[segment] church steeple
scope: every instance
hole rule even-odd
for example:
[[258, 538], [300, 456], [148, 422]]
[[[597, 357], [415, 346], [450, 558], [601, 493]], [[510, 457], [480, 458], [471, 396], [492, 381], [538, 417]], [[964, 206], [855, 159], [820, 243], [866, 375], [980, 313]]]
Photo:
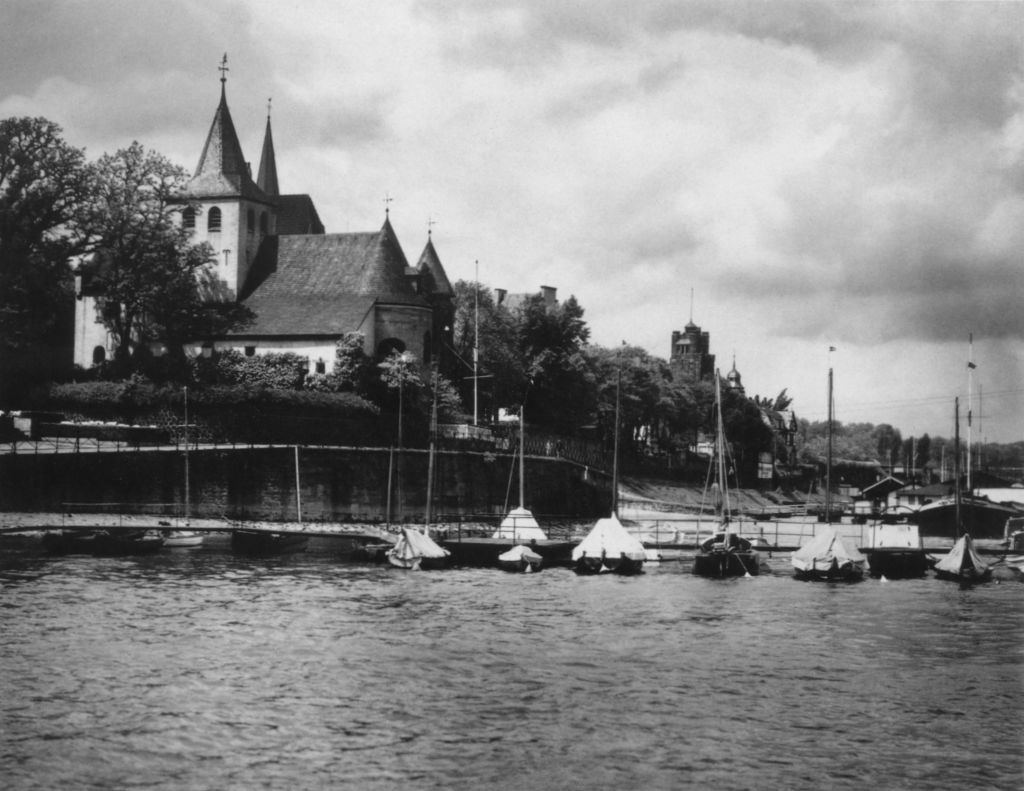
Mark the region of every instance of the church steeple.
[[276, 197], [280, 194], [279, 189], [274, 148], [271, 128], [270, 109], [271, 100], [268, 98], [268, 112], [264, 139], [256, 185], [271, 197]]
[[254, 184], [235, 129], [226, 100], [226, 84], [227, 58], [226, 53], [220, 67], [222, 87], [220, 101], [189, 189], [191, 193], [249, 195], [253, 190]]

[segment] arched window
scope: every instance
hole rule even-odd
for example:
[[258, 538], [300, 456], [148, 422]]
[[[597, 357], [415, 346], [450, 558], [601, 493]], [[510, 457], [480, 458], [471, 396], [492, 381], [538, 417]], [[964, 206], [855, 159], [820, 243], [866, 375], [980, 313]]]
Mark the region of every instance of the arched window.
[[207, 230], [210, 232], [221, 232], [221, 211], [218, 207], [214, 207], [209, 210], [207, 222]]
[[326, 370], [326, 362], [322, 359], [318, 359], [315, 365], [315, 372], [318, 374], [325, 374]]
[[187, 207], [184, 211], [182, 216], [183, 218], [183, 227], [190, 230], [195, 228], [195, 224], [196, 214], [195, 209], [191, 207]]
[[94, 347], [92, 354], [92, 364], [97, 365], [103, 363], [106, 359], [106, 349], [102, 346], [98, 345]]
[[385, 359], [394, 352], [403, 353], [406, 349], [405, 343], [396, 338], [390, 338], [383, 341], [378, 345], [377, 354], [380, 359]]
[[259, 227], [260, 233], [264, 235], [268, 233], [268, 216], [265, 211], [260, 214]]
[[249, 235], [253, 235], [255, 228], [255, 214], [253, 210], [249, 209], [247, 213], [247, 231]]

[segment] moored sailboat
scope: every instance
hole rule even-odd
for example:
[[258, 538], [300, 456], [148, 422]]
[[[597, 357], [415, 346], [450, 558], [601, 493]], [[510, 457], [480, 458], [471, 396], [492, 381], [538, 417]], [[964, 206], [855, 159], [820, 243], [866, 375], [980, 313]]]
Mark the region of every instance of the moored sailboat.
[[816, 535], [799, 549], [792, 554], [791, 561], [797, 579], [813, 581], [859, 581], [864, 577], [866, 558], [852, 543], [842, 536], [837, 528], [831, 527]]
[[299, 531], [236, 527], [232, 531], [231, 540], [232, 548], [245, 554], [262, 555], [269, 555], [291, 553], [304, 550], [308, 542], [308, 536], [301, 532], [302, 526], [302, 512], [299, 455], [299, 449], [296, 444], [294, 451], [297, 526]]
[[933, 566], [937, 577], [967, 583], [986, 581], [991, 577], [991, 568], [980, 557], [975, 550], [971, 536], [962, 529], [960, 502], [961, 497], [959, 474], [960, 451], [959, 428], [959, 398], [955, 399], [954, 464], [956, 482], [954, 495], [955, 503], [954, 535], [955, 541], [951, 551]]
[[163, 546], [170, 548], [193, 548], [203, 545], [204, 536], [202, 532], [190, 529], [191, 510], [190, 483], [188, 404], [188, 389], [186, 385], [183, 389], [184, 415], [183, 440], [184, 472], [184, 529], [165, 529], [161, 531], [164, 539]]
[[618, 475], [619, 419], [621, 383], [621, 366], [617, 374], [613, 446], [612, 497], [610, 515], [597, 521], [593, 528], [572, 551], [573, 570], [579, 575], [590, 575], [608, 572], [621, 575], [636, 575], [642, 573], [647, 551], [640, 539], [627, 531], [618, 519]]
[[438, 545], [429, 535], [431, 520], [431, 511], [435, 455], [435, 443], [437, 419], [437, 376], [435, 368], [434, 377], [434, 395], [432, 409], [426, 492], [425, 522], [422, 531], [412, 527], [403, 527], [399, 538], [394, 547], [386, 551], [386, 558], [391, 566], [406, 570], [429, 570], [445, 568], [449, 565], [451, 555], [450, 551]]
[[711, 577], [750, 576], [760, 574], [760, 557], [751, 541], [739, 535], [733, 528], [731, 514], [725, 457], [726, 447], [721, 404], [720, 375], [716, 368], [715, 375], [715, 407], [717, 416], [715, 448], [713, 461], [718, 492], [716, 504], [718, 527], [714, 534], [699, 545], [698, 552], [694, 559], [693, 572], [698, 575]]

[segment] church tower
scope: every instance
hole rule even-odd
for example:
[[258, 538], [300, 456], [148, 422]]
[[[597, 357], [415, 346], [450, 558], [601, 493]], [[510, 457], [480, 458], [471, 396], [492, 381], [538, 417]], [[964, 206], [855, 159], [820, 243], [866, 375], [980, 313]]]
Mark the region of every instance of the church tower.
[[194, 242], [208, 242], [217, 255], [216, 276], [223, 283], [225, 299], [236, 299], [245, 282], [250, 268], [263, 238], [276, 232], [276, 213], [277, 175], [268, 113], [267, 125], [259, 176], [260, 185], [253, 181], [249, 164], [244, 157], [226, 100], [227, 55], [219, 68], [221, 72], [221, 96], [213, 121], [194, 174], [181, 193], [181, 199], [191, 204], [182, 217], [185, 226], [190, 229]]

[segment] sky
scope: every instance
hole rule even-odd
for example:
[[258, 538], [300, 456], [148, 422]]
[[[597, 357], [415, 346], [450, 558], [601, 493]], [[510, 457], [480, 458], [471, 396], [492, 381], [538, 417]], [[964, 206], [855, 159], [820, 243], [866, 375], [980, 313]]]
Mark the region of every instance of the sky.
[[1024, 441], [1024, 2], [636, 0], [293, 0], [287, 4], [248, 0], [4, 0], [0, 5], [0, 116], [42, 116], [61, 124], [66, 140], [94, 159], [137, 141], [193, 171], [220, 97], [220, 59], [228, 54], [227, 99], [245, 154], [256, 170], [269, 103], [281, 190], [312, 195], [328, 232], [375, 231], [384, 221], [385, 202], [407, 258], [418, 259], [429, 230], [450, 279], [474, 280], [515, 293], [555, 286], [561, 299], [576, 295], [597, 345], [626, 342], [668, 359], [672, 332], [693, 321], [707, 331], [723, 375], [735, 364], [748, 394], [774, 397], [785, 388], [800, 419], [826, 419], [828, 370], [833, 369], [836, 420], [891, 424], [905, 436], [953, 436], [954, 398], [973, 413], [972, 438], [994, 442]]

